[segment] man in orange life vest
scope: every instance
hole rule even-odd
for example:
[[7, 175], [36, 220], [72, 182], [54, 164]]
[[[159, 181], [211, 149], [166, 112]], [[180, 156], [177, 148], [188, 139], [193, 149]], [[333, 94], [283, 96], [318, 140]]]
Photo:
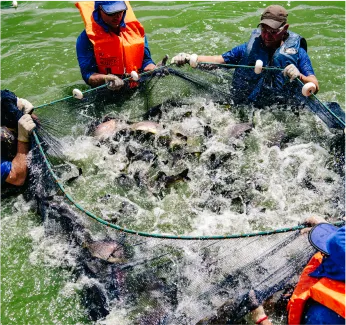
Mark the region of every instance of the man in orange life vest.
[[[143, 27], [136, 18], [128, 1], [97, 1], [93, 2], [85, 1], [75, 3], [79, 10], [85, 25], [85, 29], [79, 36], [76, 43], [77, 58], [84, 81], [92, 87], [96, 87], [107, 83], [110, 90], [120, 90], [124, 85], [122, 78], [127, 76], [133, 71], [139, 72], [144, 71], [148, 71], [157, 68], [152, 59]], [[130, 88], [137, 85], [134, 83], [130, 83]]]
[[301, 274], [299, 281], [291, 297], [287, 307], [288, 311], [288, 325], [303, 324], [345, 324], [345, 226], [339, 228], [327, 223], [321, 223], [313, 227], [309, 234], [309, 241], [319, 252], [313, 256]]

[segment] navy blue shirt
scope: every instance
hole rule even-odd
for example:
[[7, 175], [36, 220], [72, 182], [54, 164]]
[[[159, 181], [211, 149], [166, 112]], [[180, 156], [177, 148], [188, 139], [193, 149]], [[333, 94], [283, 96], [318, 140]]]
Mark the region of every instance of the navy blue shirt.
[[[77, 57], [83, 79], [87, 84], [91, 75], [99, 72], [97, 66], [92, 42], [89, 39], [87, 35], [85, 30], [77, 37], [76, 47]], [[151, 63], [155, 64], [151, 57], [151, 55], [148, 44], [147, 38], [145, 35], [144, 39], [145, 47], [144, 52], [144, 56], [141, 69], [142, 70]], [[109, 32], [109, 27], [104, 23], [99, 14], [98, 10], [94, 10], [93, 15], [94, 20], [98, 24], [107, 32]], [[126, 27], [124, 20], [126, 13], [125, 11], [120, 26], [122, 28]]]
[[303, 316], [301, 320], [301, 324], [318, 325], [329, 325], [331, 324], [336, 325], [341, 324], [345, 324], [345, 319], [332, 310], [321, 304], [311, 299], [310, 299], [305, 307]]
[[10, 161], [3, 161], [1, 158], [1, 184], [4, 184], [11, 170], [12, 166], [12, 162]]
[[[238, 64], [245, 54], [247, 49], [247, 44], [249, 43], [245, 43], [243, 44], [238, 46], [229, 51], [222, 54], [222, 56], [226, 64]], [[309, 57], [307, 53], [303, 48], [299, 48], [298, 55], [298, 63], [297, 67], [302, 74], [306, 76], [313, 75], [314, 75], [314, 71]], [[286, 67], [281, 67], [284, 68]]]

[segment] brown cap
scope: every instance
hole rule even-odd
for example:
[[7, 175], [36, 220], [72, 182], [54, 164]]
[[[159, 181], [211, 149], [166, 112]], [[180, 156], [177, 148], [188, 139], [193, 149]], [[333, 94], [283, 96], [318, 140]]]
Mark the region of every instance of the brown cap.
[[274, 29], [277, 29], [283, 25], [287, 23], [287, 18], [288, 14], [286, 10], [286, 9], [279, 5], [269, 5], [264, 11], [261, 17], [261, 20], [260, 24], [264, 24], [269, 26]]

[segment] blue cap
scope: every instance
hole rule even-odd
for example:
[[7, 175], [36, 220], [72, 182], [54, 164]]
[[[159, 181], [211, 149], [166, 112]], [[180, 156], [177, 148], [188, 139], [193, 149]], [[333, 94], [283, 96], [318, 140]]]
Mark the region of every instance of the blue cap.
[[126, 3], [123, 1], [95, 1], [95, 9], [101, 7], [102, 11], [106, 13], [107, 14], [112, 14], [117, 12], [126, 11], [127, 9]]
[[318, 250], [327, 255], [331, 255], [330, 254], [327, 247], [327, 242], [330, 236], [335, 234], [337, 232], [338, 228], [331, 224], [327, 223], [321, 223], [313, 227], [309, 233], [309, 240], [312, 246], [316, 248]]
[[309, 275], [316, 277], [326, 277], [337, 280], [341, 281], [345, 281], [345, 226], [338, 228], [330, 224], [322, 223], [317, 225], [310, 231], [309, 236], [309, 240], [312, 245], [318, 250], [327, 255], [323, 260], [320, 266], [313, 272]]

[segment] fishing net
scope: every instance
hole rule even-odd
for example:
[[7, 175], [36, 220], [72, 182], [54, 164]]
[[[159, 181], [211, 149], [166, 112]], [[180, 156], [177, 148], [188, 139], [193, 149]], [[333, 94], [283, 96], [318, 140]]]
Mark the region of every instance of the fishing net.
[[[82, 284], [81, 296], [92, 319], [104, 325], [107, 321], [128, 324], [220, 324], [245, 323], [244, 317], [254, 306], [249, 294], [254, 292], [258, 303], [263, 303], [277, 292], [293, 288], [302, 269], [314, 252], [305, 235], [300, 233], [305, 216], [319, 215], [334, 223], [342, 221], [344, 208], [344, 133], [340, 129], [344, 120], [338, 105], [321, 103], [317, 98], [307, 98], [301, 95], [301, 86], [297, 83], [296, 105], [283, 104], [262, 108], [251, 105], [235, 106], [230, 84], [233, 74], [231, 69], [192, 69], [167, 66], [146, 77], [139, 90], [115, 94], [103, 88], [85, 92], [81, 102], [71, 96], [46, 106], [58, 115], [54, 129], [58, 130], [65, 161], [61, 162], [45, 141], [36, 137], [33, 152], [29, 193], [35, 193], [40, 213], [44, 218], [47, 236], [62, 235], [79, 253], [76, 271]], [[117, 127], [110, 137], [93, 137], [93, 131], [104, 121], [115, 121]], [[276, 311], [288, 302], [283, 298], [276, 301]], [[42, 120], [48, 119], [43, 110], [36, 110]]]

